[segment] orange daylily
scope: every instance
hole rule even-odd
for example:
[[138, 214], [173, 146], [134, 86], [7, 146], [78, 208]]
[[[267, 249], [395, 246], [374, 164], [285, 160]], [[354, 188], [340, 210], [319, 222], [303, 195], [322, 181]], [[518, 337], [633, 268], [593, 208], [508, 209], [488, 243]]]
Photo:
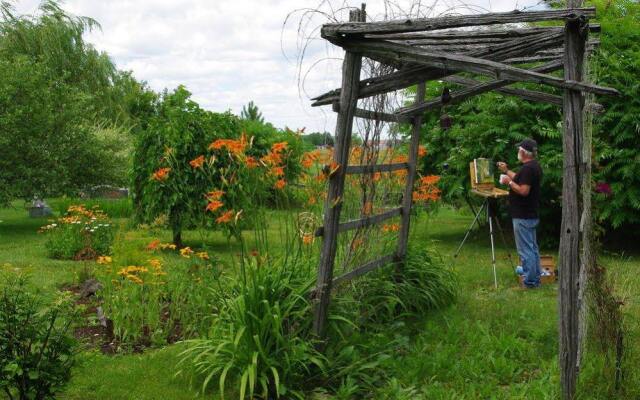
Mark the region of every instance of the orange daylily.
[[427, 151], [425, 147], [421, 145], [420, 145], [418, 149], [418, 157], [424, 157], [427, 153]]
[[248, 168], [251, 169], [255, 168], [259, 165], [257, 161], [254, 157], [250, 156], [248, 156], [247, 158], [246, 156], [245, 162]]
[[284, 168], [280, 166], [281, 167], [273, 167], [271, 170], [271, 174], [278, 177], [283, 176], [284, 176], [285, 172], [284, 173]]
[[274, 184], [274, 188], [279, 190], [283, 189], [286, 185], [286, 181], [284, 179], [280, 179]]
[[215, 191], [211, 191], [206, 194], [205, 197], [211, 201], [221, 199], [225, 192], [221, 190], [213, 190]]
[[383, 232], [395, 232], [399, 231], [400, 227], [399, 224], [395, 224], [395, 223], [393, 224], [384, 224], [382, 228]]
[[219, 217], [216, 219], [216, 223], [220, 224], [229, 222], [233, 219], [234, 215], [234, 214], [233, 210], [229, 210], [224, 213]]
[[159, 181], [163, 181], [167, 179], [168, 179], [169, 172], [171, 171], [171, 168], [165, 167], [159, 169], [153, 173], [152, 178], [154, 180]]
[[279, 142], [274, 144], [273, 143], [271, 150], [275, 153], [279, 153], [287, 149], [288, 147], [288, 143], [286, 142]]
[[206, 211], [214, 212], [218, 209], [224, 205], [221, 201], [217, 200], [213, 200], [208, 203], [206, 207]]
[[203, 165], [205, 160], [204, 155], [201, 155], [197, 157], [189, 162], [192, 168], [202, 168]]
[[236, 140], [232, 139], [220, 139], [216, 140], [209, 145], [209, 150], [217, 150], [226, 149], [231, 153], [235, 155], [242, 154], [245, 150], [247, 143], [246, 136], [243, 134], [240, 139]]
[[437, 201], [440, 197], [441, 190], [435, 186], [440, 179], [440, 177], [436, 175], [431, 175], [420, 178], [417, 183], [417, 187], [412, 194], [412, 199], [415, 201]]

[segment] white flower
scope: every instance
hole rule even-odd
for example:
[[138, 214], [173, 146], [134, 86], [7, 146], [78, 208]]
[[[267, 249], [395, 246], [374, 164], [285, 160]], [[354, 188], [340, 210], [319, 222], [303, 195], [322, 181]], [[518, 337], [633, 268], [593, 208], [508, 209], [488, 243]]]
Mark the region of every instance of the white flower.
[[56, 227], [57, 225], [58, 224], [54, 223], [50, 225], [53, 227]]

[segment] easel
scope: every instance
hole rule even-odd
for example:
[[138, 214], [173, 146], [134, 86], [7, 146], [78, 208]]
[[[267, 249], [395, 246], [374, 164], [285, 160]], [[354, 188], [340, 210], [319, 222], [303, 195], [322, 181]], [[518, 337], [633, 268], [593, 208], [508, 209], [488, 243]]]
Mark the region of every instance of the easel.
[[[474, 226], [479, 220], [484, 210], [486, 210], [486, 216], [489, 226], [489, 230], [491, 246], [492, 262], [494, 281], [494, 286], [497, 290], [497, 278], [496, 265], [495, 246], [493, 222], [495, 222], [504, 245], [508, 248], [502, 227], [496, 213], [498, 199], [504, 197], [508, 196], [509, 192], [505, 190], [494, 187], [494, 183], [478, 183], [476, 177], [475, 163], [471, 161], [470, 166], [472, 188], [470, 192], [475, 195], [484, 198], [484, 202], [476, 214], [473, 221], [466, 232], [464, 237], [453, 257], [457, 258], [464, 244], [468, 238]], [[512, 268], [514, 267], [510, 252], [508, 252], [508, 257]]]

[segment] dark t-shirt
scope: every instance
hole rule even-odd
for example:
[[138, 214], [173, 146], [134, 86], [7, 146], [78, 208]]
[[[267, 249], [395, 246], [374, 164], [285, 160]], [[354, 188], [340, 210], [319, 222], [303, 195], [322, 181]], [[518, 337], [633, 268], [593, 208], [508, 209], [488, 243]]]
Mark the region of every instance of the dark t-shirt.
[[510, 211], [512, 218], [530, 219], [534, 219], [538, 218], [538, 212], [540, 196], [540, 185], [542, 178], [542, 170], [537, 160], [532, 160], [525, 163], [517, 174], [514, 176], [513, 181], [519, 185], [523, 184], [530, 185], [530, 191], [527, 197], [516, 194], [513, 190], [509, 189], [509, 197]]

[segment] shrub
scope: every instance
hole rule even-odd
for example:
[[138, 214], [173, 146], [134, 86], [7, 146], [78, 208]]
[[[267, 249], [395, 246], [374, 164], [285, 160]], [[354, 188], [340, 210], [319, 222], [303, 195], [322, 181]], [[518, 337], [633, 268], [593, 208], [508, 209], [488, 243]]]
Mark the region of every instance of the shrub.
[[61, 389], [70, 378], [70, 369], [74, 363], [75, 341], [70, 335], [71, 325], [75, 317], [72, 301], [69, 296], [63, 296], [50, 305], [44, 305], [41, 299], [28, 291], [26, 278], [10, 276], [3, 282], [0, 294], [0, 386], [10, 399], [55, 399], [55, 393]]
[[95, 259], [99, 256], [110, 254], [114, 236], [114, 227], [107, 215], [97, 206], [88, 209], [83, 205], [72, 205], [67, 209], [67, 213], [53, 222], [41, 228], [40, 232], [48, 236], [45, 244], [49, 257], [57, 259]]
[[229, 292], [219, 292], [219, 302], [224, 305], [217, 316], [207, 338], [188, 341], [189, 348], [182, 353], [182, 372], [192, 371], [203, 379], [202, 390], [209, 387], [216, 379], [223, 399], [228, 381], [235, 385], [241, 399], [252, 398], [257, 395], [263, 398], [303, 398], [302, 389], [314, 369], [323, 370], [324, 360], [321, 354], [315, 350], [311, 334], [311, 304], [307, 294], [313, 283], [310, 272], [310, 263], [286, 260], [271, 263], [259, 256], [244, 260], [238, 277], [227, 282]]
[[[270, 125], [254, 121], [241, 121], [230, 113], [218, 114], [201, 109], [197, 103], [190, 99], [191, 94], [182, 86], [171, 93], [164, 93], [156, 113], [145, 130], [139, 135], [136, 145], [133, 174], [133, 193], [137, 222], [150, 223], [161, 214], [167, 215], [174, 235], [174, 244], [182, 248], [181, 233], [183, 228], [208, 226], [221, 228], [229, 233], [234, 233], [248, 220], [247, 215], [255, 208], [256, 194], [261, 201], [269, 199], [265, 195], [277, 193], [272, 189], [275, 182], [279, 182], [277, 189], [283, 189], [296, 170], [294, 158], [302, 153], [302, 145], [299, 136], [290, 132], [280, 132]], [[225, 207], [220, 209], [217, 218], [227, 212], [222, 224], [213, 223], [205, 211], [210, 203], [207, 193], [224, 190]], [[286, 147], [282, 148], [278, 159], [267, 158], [278, 143], [286, 143]], [[236, 224], [242, 210], [243, 222]], [[277, 167], [277, 176], [267, 171], [275, 172]]]

